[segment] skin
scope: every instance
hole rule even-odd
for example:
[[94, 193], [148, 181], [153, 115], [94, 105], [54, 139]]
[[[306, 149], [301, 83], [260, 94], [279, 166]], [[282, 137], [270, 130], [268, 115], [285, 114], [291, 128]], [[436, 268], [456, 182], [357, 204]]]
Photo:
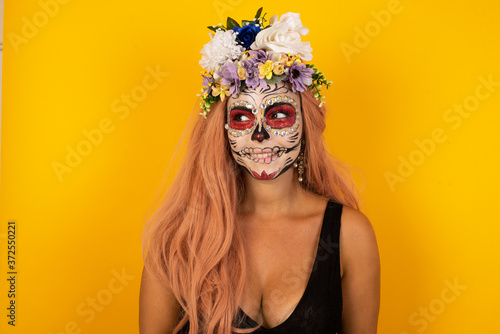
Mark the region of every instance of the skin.
[[[302, 134], [302, 114], [300, 106], [300, 95], [289, 88], [283, 81], [279, 83], [271, 85], [264, 89], [260, 87], [255, 90], [245, 89], [236, 98], [230, 97], [227, 104], [227, 124], [230, 128], [228, 132], [228, 137], [233, 157], [238, 164], [253, 177], [257, 179], [274, 179], [278, 177], [291, 167], [300, 153]], [[271, 105], [266, 104], [267, 99], [277, 97], [287, 97], [287, 102], [275, 102]], [[250, 104], [254, 106], [255, 114], [245, 107], [234, 106], [235, 102], [241, 105]], [[243, 135], [237, 136], [232, 134], [243, 131]], [[279, 135], [285, 130], [287, 135]], [[267, 109], [260, 108], [263, 103]], [[295, 102], [295, 106], [291, 103], [290, 99]], [[270, 127], [266, 131], [265, 124]], [[289, 133], [291, 128], [293, 132]]]
[[174, 328], [177, 323], [177, 318], [180, 306], [173, 294], [168, 286], [164, 286], [158, 282], [144, 267], [143, 269], [141, 280], [139, 302], [139, 332], [142, 334], [163, 334], [172, 333]]
[[[271, 167], [268, 172], [279, 171], [270, 180], [260, 180], [253, 175], [252, 170], [259, 171], [263, 164], [251, 164], [247, 161], [242, 167], [247, 171], [244, 178], [246, 189], [246, 197], [241, 206], [237, 208], [237, 221], [243, 232], [248, 269], [248, 273], [240, 307], [248, 316], [258, 322], [263, 322], [263, 327], [270, 328], [277, 326], [288, 318], [302, 297], [310, 275], [320, 235], [323, 216], [328, 200], [303, 189], [297, 180], [297, 171], [294, 167], [286, 168], [285, 159]], [[342, 334], [373, 334], [377, 332], [377, 326], [380, 298], [380, 269], [378, 249], [374, 231], [370, 222], [364, 214], [344, 204], [341, 220], [340, 241], [340, 258], [343, 301]], [[176, 321], [178, 305], [168, 289], [157, 283], [144, 270], [141, 284], [139, 321], [141, 334], [171, 333]], [[264, 138], [248, 136], [243, 144], [258, 147], [273, 146], [287, 137], [275, 138], [271, 136]], [[252, 98], [256, 105], [264, 98], [259, 90], [247, 90], [245, 98]], [[294, 284], [288, 284], [282, 277], [291, 277]], [[236, 148], [244, 142], [238, 142]]]

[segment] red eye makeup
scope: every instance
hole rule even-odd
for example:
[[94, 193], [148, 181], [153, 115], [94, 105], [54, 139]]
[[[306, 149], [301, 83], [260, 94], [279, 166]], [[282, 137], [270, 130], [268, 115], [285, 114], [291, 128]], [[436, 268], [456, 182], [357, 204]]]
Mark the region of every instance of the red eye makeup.
[[269, 98], [263, 101], [258, 108], [246, 101], [238, 101], [232, 104], [229, 108], [229, 112], [227, 116], [227, 122], [224, 126], [228, 133], [234, 137], [242, 136], [253, 132], [258, 123], [256, 116], [261, 111], [264, 115], [262, 122], [263, 127], [268, 133], [272, 133], [277, 136], [285, 136], [289, 134], [294, 134], [299, 128], [299, 115], [297, 112], [297, 104], [294, 99], [286, 95], [277, 95]]
[[296, 110], [291, 105], [287, 104], [280, 104], [268, 110], [265, 115], [266, 122], [271, 128], [275, 128], [279, 129], [283, 128], [290, 127], [295, 123], [296, 117]]
[[251, 128], [254, 124], [255, 120], [255, 116], [250, 112], [246, 110], [238, 109], [233, 109], [230, 111], [229, 118], [229, 124], [231, 128], [238, 130], [245, 130]]
[[252, 132], [256, 125], [256, 114], [258, 113], [258, 109], [250, 103], [245, 101], [237, 101], [229, 106], [229, 111], [227, 115], [227, 123], [223, 126], [229, 132], [227, 133], [235, 137], [243, 136]]
[[265, 109], [265, 114], [263, 122], [265, 129], [276, 136], [284, 136], [295, 133], [299, 127], [299, 115], [297, 112], [297, 103], [290, 97], [285, 95], [283, 96], [277, 96], [269, 98], [261, 103], [261, 109]]

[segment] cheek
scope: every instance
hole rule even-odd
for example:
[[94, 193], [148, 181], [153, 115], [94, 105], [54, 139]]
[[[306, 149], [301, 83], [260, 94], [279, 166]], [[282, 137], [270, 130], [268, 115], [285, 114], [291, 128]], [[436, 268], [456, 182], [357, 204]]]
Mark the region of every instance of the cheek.
[[[303, 130], [301, 124], [295, 124], [295, 125], [281, 129], [277, 129], [271, 132], [271, 139], [279, 145], [286, 147], [291, 147], [298, 144], [301, 140], [303, 136]], [[284, 131], [287, 134], [282, 135]]]
[[298, 155], [301, 149], [301, 136], [300, 131], [294, 135], [280, 136], [272, 136], [272, 142], [269, 143], [271, 147], [277, 146], [286, 149], [287, 153], [282, 157], [285, 159], [279, 159], [278, 163], [284, 163], [288, 158], [295, 159]]
[[233, 136], [229, 134], [228, 137], [229, 143], [232, 150], [238, 152], [242, 150], [244, 148], [248, 146], [251, 146], [251, 132], [250, 134], [246, 134], [241, 136]]

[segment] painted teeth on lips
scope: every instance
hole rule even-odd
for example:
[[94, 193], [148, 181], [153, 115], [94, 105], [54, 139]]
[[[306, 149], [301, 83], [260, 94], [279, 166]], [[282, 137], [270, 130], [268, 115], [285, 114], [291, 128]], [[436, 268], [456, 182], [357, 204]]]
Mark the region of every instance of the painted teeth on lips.
[[257, 163], [263, 163], [268, 164], [282, 156], [286, 149], [282, 147], [274, 146], [276, 147], [270, 148], [271, 147], [265, 148], [246, 148], [239, 153], [243, 156]]

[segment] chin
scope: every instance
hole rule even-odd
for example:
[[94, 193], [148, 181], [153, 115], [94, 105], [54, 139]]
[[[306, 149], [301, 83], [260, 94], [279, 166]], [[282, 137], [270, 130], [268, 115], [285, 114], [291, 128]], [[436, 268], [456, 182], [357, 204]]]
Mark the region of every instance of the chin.
[[268, 174], [265, 170], [261, 171], [253, 171], [252, 169], [251, 174], [252, 174], [254, 178], [261, 180], [269, 180], [274, 178], [278, 176], [279, 174], [279, 170], [277, 171], [272, 172]]

